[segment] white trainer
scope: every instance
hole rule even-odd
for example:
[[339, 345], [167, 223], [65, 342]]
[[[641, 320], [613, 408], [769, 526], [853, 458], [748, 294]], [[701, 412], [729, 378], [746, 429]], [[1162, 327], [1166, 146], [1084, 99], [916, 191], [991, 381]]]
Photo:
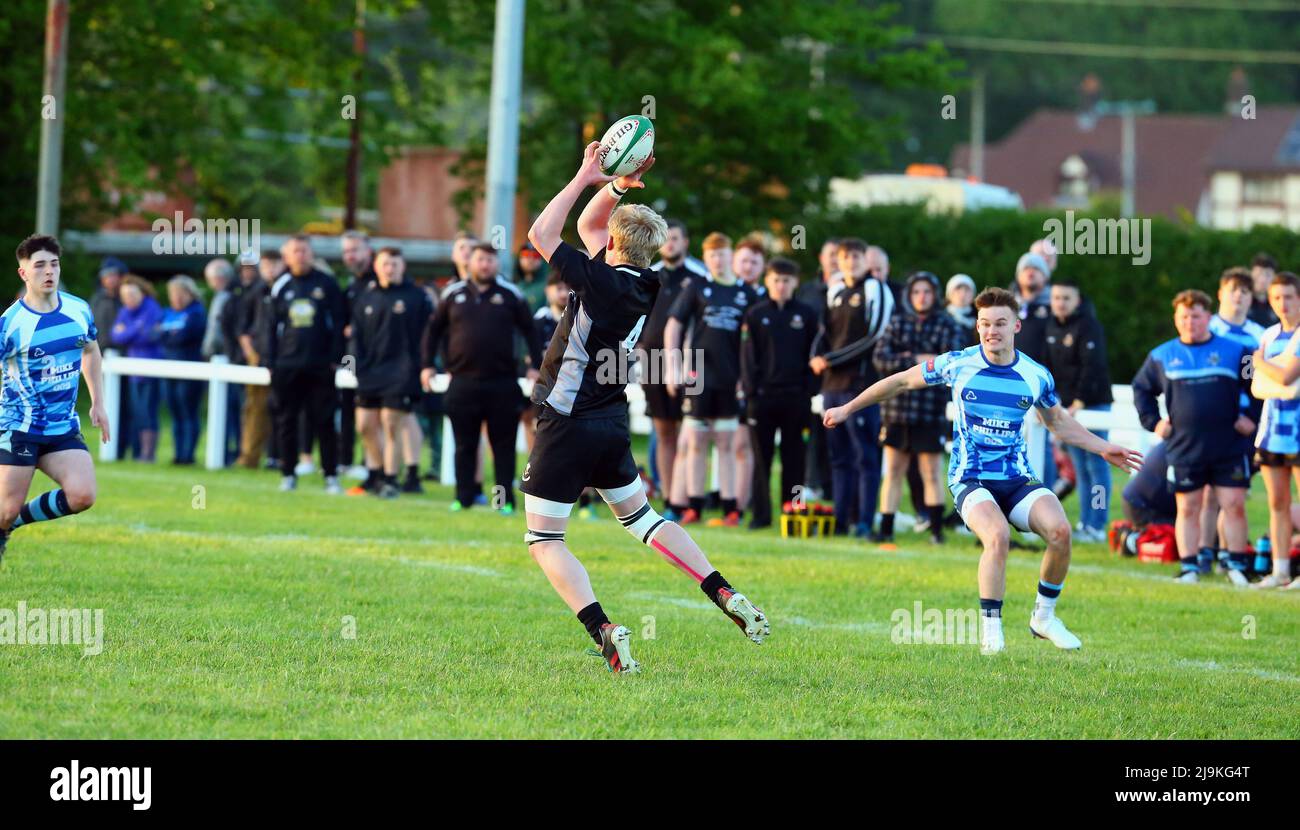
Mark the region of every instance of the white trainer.
[[292, 491], [296, 489], [297, 479], [293, 476], [282, 476], [280, 483], [279, 490], [282, 492]]
[[1040, 622], [1031, 616], [1030, 627], [1031, 633], [1037, 638], [1048, 640], [1060, 649], [1071, 650], [1080, 649], [1082, 644], [1078, 637], [1068, 630], [1062, 621], [1054, 616], [1044, 624]]
[[1252, 587], [1258, 589], [1266, 589], [1287, 588], [1290, 584], [1294, 584], [1293, 581], [1283, 579], [1275, 573], [1270, 573], [1258, 582], [1254, 583]]
[[1005, 640], [999, 617], [997, 624], [989, 624], [987, 617], [981, 617], [981, 654], [986, 655], [998, 654], [1005, 650]]
[[340, 495], [343, 491], [337, 476], [330, 476], [325, 478], [325, 493], [331, 495]]
[[1181, 572], [1175, 579], [1176, 582], [1187, 584], [1195, 584], [1199, 582], [1199, 574], [1196, 570]]
[[1243, 572], [1234, 568], [1227, 569], [1227, 575], [1229, 582], [1238, 587], [1248, 587], [1250, 584], [1248, 579]]

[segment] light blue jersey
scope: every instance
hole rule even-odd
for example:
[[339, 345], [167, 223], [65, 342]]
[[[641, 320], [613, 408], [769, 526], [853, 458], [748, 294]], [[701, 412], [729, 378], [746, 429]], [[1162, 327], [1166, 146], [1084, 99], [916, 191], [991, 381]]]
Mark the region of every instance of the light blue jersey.
[[58, 304], [53, 311], [42, 313], [34, 310], [20, 300], [9, 307], [0, 318], [0, 361], [4, 366], [3, 394], [0, 398], [0, 430], [12, 430], [38, 435], [57, 436], [80, 430], [76, 407], [83, 348], [97, 337], [92, 310], [86, 302], [70, 294], [58, 292]]
[[1252, 352], [1259, 348], [1263, 336], [1266, 330], [1264, 326], [1248, 318], [1240, 325], [1232, 324], [1217, 313], [1210, 318], [1209, 329], [1213, 334], [1235, 340], [1243, 344]]
[[1022, 425], [1032, 406], [1047, 410], [1059, 403], [1053, 378], [1047, 369], [1019, 351], [1010, 366], [996, 366], [987, 360], [979, 344], [965, 349], [941, 354], [923, 365], [923, 377], [928, 385], [946, 384], [952, 387], [952, 398], [957, 410], [953, 431], [953, 444], [948, 473], [949, 487], [969, 479], [1006, 480], [1021, 477], [1034, 478], [1034, 473], [1027, 458]]
[[[1300, 399], [1265, 399], [1255, 442], [1256, 448], [1269, 452], [1284, 455], [1300, 454]], [[1266, 359], [1273, 360], [1284, 354], [1296, 355], [1300, 342], [1295, 330], [1289, 332], [1283, 331], [1280, 323], [1268, 328], [1264, 333], [1261, 345]]]

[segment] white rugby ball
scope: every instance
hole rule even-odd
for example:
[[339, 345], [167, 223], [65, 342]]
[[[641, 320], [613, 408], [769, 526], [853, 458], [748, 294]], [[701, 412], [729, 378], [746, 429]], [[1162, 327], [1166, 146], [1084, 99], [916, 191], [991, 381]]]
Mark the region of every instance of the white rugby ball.
[[607, 131], [601, 141], [598, 156], [602, 171], [607, 175], [622, 176], [635, 172], [653, 154], [654, 136], [654, 128], [650, 119], [639, 114], [622, 118], [613, 124]]

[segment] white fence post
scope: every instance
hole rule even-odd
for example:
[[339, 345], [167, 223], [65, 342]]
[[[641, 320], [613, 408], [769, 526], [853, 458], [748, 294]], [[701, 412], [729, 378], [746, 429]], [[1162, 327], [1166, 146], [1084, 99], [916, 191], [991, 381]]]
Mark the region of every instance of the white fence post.
[[[213, 377], [208, 381], [207, 436], [205, 467], [210, 470], [224, 468], [225, 464], [228, 388], [227, 381]], [[229, 359], [224, 355], [213, 355], [209, 362], [214, 365], [229, 364]]]
[[119, 353], [114, 349], [105, 349], [103, 355], [103, 404], [106, 410], [109, 428], [109, 441], [100, 443], [100, 461], [115, 461], [120, 457], [119, 449], [122, 445], [120, 409], [122, 398], [121, 394], [122, 376], [112, 369], [112, 358], [116, 358]]

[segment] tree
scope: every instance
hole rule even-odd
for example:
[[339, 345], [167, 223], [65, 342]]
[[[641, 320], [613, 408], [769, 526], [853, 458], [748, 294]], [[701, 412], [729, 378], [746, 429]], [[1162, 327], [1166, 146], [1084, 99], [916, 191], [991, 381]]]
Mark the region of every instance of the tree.
[[[572, 175], [586, 141], [598, 139], [608, 125], [625, 114], [644, 113], [655, 121], [657, 163], [643, 198], [697, 231], [771, 229], [775, 223], [798, 224], [802, 215], [824, 208], [831, 176], [858, 176], [900, 130], [897, 120], [864, 118], [864, 101], [882, 89], [939, 89], [956, 67], [938, 47], [901, 47], [908, 30], [890, 23], [894, 8], [869, 9], [854, 2], [668, 2], [537, 0], [528, 4], [524, 64], [524, 111], [520, 145], [520, 184], [536, 209]], [[460, 73], [485, 96], [492, 37], [491, 4], [483, 0], [430, 0], [434, 19], [447, 21], [438, 34], [460, 57], [446, 71]], [[481, 135], [470, 141], [467, 168], [473, 169], [484, 150]]]

